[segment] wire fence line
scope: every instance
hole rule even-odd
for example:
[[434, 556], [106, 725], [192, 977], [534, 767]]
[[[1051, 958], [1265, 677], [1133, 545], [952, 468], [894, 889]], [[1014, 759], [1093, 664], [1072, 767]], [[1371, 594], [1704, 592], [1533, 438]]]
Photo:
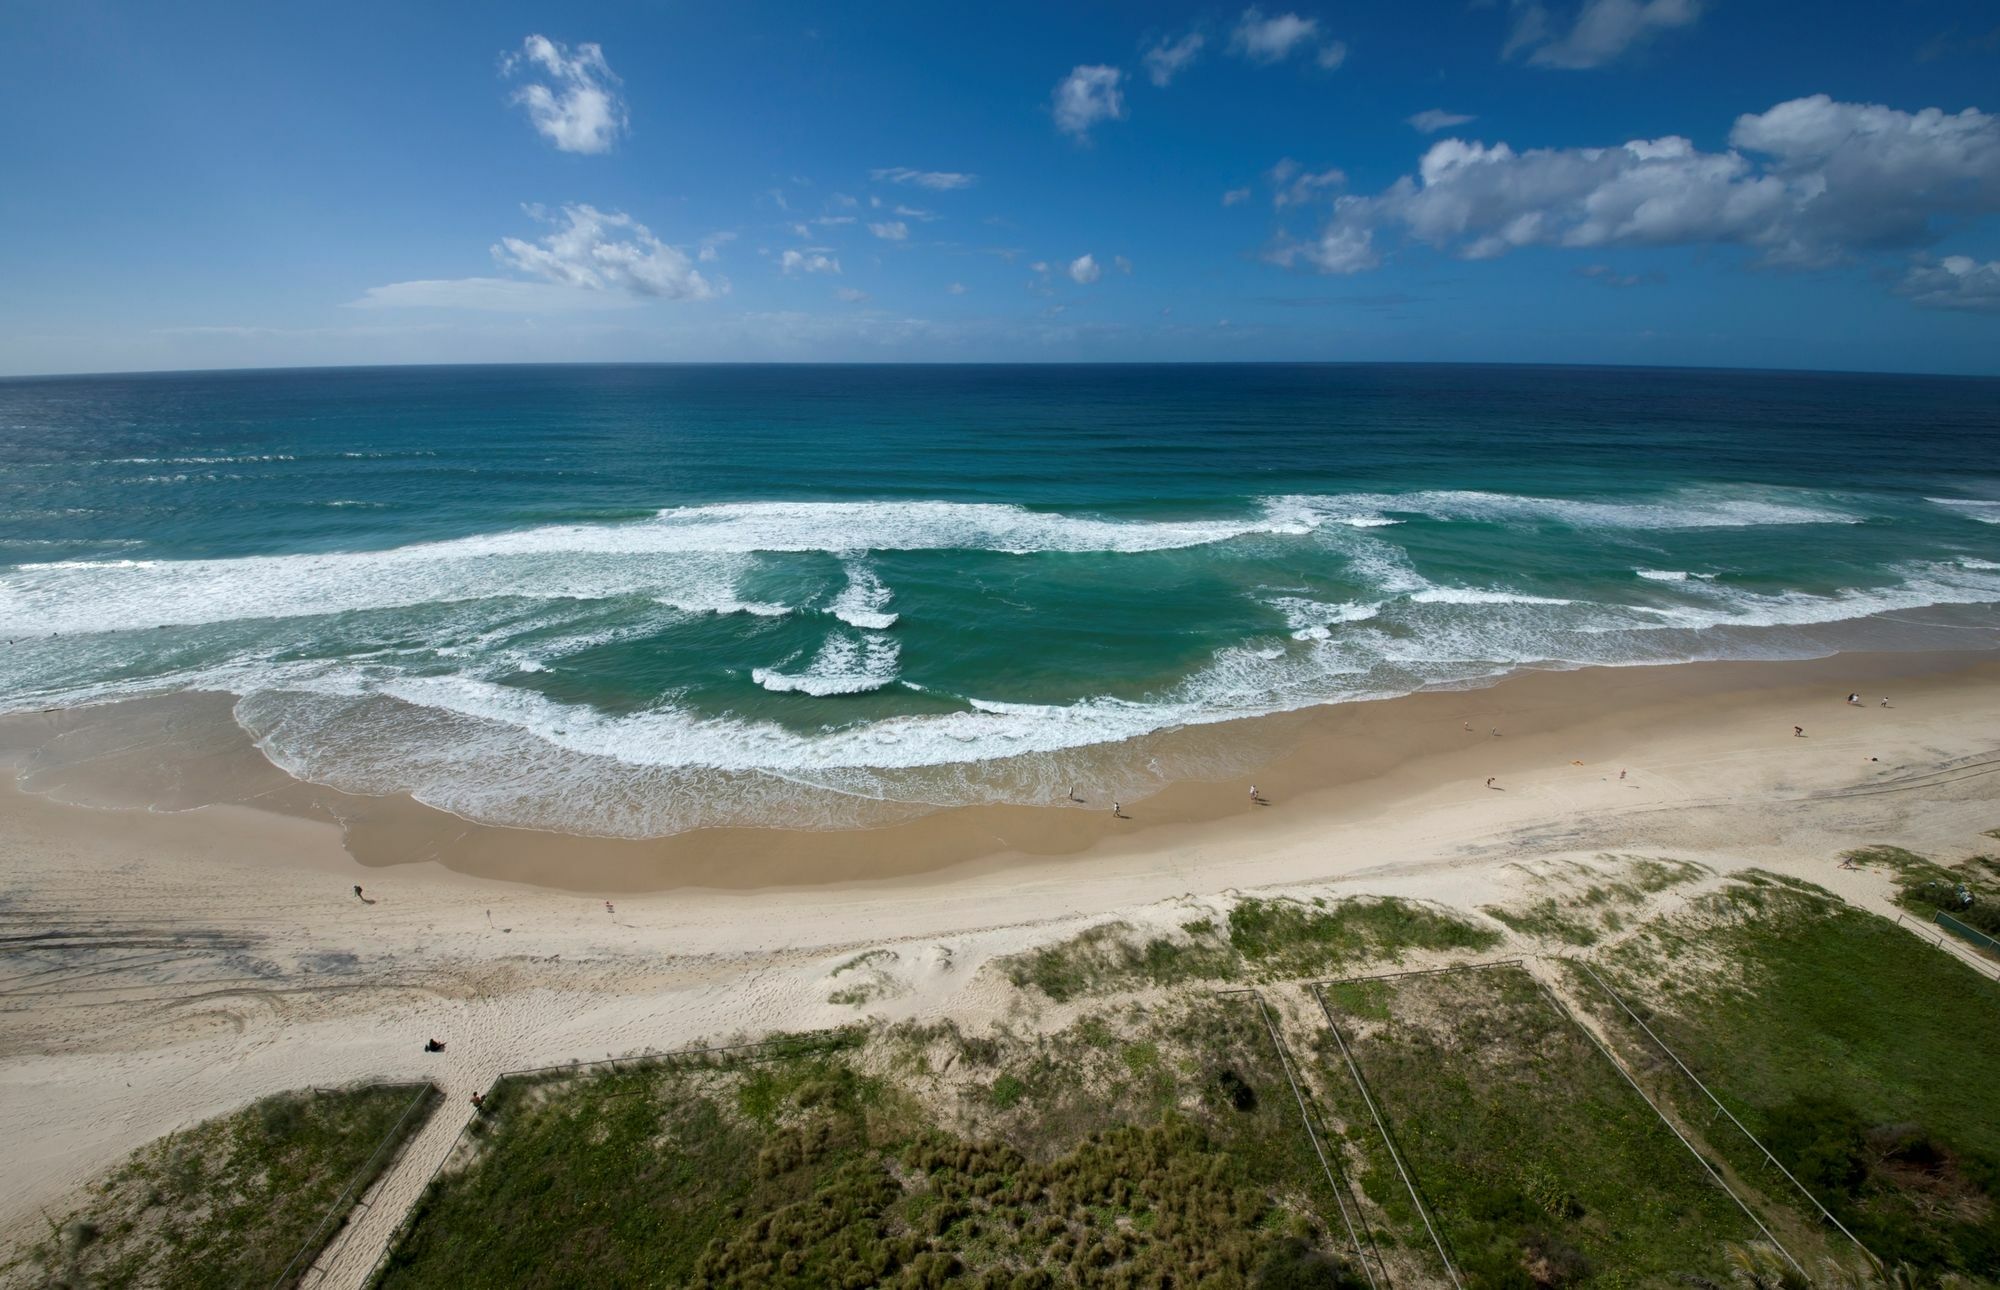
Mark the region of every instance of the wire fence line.
[[[1359, 1230], [1349, 1212], [1346, 1172], [1331, 1160], [1314, 1125], [1307, 1099], [1297, 1079], [1286, 1047], [1260, 991], [1252, 987], [1218, 990], [1219, 997], [1245, 993], [1252, 998], [1273, 1044], [1298, 1106], [1302, 1123], [1332, 1190], [1359, 1264], [1371, 1287], [1386, 1286], [1388, 1281], [1386, 1267], [1370, 1232], [1365, 1249], [1360, 1231], [1368, 1228], [1364, 1217]], [[1368, 1265], [1368, 1251], [1374, 1250], [1376, 1262], [1381, 1266], [1382, 1280], [1378, 1283], [1375, 1273]], [[1360, 1210], [1359, 1200], [1355, 1198], [1355, 1209]]]
[[[1427, 1207], [1353, 1056], [1326, 1000], [1321, 983], [1309, 983], [1309, 988], [1317, 1001], [1340, 1050], [1348, 1070], [1381, 1136], [1387, 1150], [1438, 1253], [1452, 1286], [1462, 1288], [1463, 1282], [1451, 1261], [1444, 1242], [1432, 1220]], [[1423, 975], [1429, 973], [1397, 973], [1390, 976]]]
[[330, 1225], [345, 1221], [357, 1203], [360, 1193], [386, 1172], [387, 1160], [407, 1142], [410, 1117], [432, 1098], [442, 1099], [442, 1092], [426, 1079], [382, 1140], [331, 1204], [322, 1218], [271, 1284], [277, 1290], [291, 1283], [302, 1258], [307, 1260], [305, 1268], [299, 1272], [300, 1279], [310, 1272], [331, 1232]]
[[[1794, 1269], [1805, 1275], [1804, 1268], [1744, 1200], [1671, 1120], [1602, 1041], [1556, 996], [1546, 983], [1527, 970], [1526, 960], [1517, 957], [1425, 969], [1366, 975], [1309, 984], [1321, 1006], [1352, 1077], [1427, 1228], [1444, 1258], [1444, 1245], [1426, 1210], [1413, 1177], [1407, 1168], [1324, 995], [1325, 987], [1510, 967], [1525, 972], [1559, 1015], [1576, 1028], [1620, 1075], [1676, 1139], [1690, 1152], [1715, 1184], [1738, 1206], [1762, 1235]], [[1460, 1284], [1453, 1270], [1454, 1284]]]
[[1824, 1219], [1844, 1236], [1876, 1267], [1883, 1267], [1881, 1261], [1756, 1137], [1653, 1029], [1587, 964], [1578, 959], [1568, 959], [1592, 980], [1729, 1121], [1755, 1146], [1767, 1163], [1776, 1168], [1797, 1191], [1808, 1200]]
[[1599, 1037], [1587, 1028], [1547, 985], [1537, 978], [1536, 984], [1554, 1007], [1589, 1040], [1690, 1153], [1714, 1182], [1745, 1214], [1765, 1238], [1801, 1276], [1807, 1276], [1805, 1269], [1697, 1147], [1668, 1117]]

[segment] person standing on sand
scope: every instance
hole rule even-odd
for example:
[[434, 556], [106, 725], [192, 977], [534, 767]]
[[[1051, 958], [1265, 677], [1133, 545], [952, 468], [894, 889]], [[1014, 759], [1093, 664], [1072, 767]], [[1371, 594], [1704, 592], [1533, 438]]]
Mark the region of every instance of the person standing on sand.
[[1485, 781], [1485, 787], [1491, 790], [1494, 786], [1495, 777], [1488, 777]]
[[607, 914], [615, 914], [615, 909], [612, 901], [607, 900], [604, 902]]
[[1888, 708], [1891, 706], [1888, 698], [1885, 695], [1880, 701], [1879, 707]]
[[356, 898], [360, 900], [365, 900], [362, 886], [357, 884], [353, 886], [353, 892]]
[[1801, 726], [1794, 725], [1793, 730], [1795, 737], [1804, 737], [1804, 732]]

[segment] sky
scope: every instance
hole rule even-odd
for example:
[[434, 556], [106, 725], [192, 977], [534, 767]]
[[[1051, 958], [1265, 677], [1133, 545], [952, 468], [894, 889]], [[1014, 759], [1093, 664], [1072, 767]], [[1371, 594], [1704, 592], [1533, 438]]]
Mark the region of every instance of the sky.
[[2000, 6], [1989, 0], [1408, 0], [1395, 4], [804, 3], [310, 4], [10, 0], [0, 14], [0, 374], [398, 363], [634, 361], [1404, 361], [1590, 363], [2000, 373]]

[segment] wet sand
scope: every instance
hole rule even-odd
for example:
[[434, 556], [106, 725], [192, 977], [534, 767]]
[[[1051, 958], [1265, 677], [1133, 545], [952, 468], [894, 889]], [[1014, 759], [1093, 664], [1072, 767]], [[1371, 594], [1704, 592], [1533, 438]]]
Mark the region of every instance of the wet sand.
[[[854, 830], [709, 829], [649, 840], [588, 837], [477, 823], [399, 795], [367, 798], [296, 780], [266, 760], [230, 717], [227, 694], [182, 695], [0, 719], [0, 757], [12, 761], [26, 793], [80, 806], [174, 812], [225, 804], [338, 825], [347, 855], [371, 869], [434, 863], [460, 874], [563, 890], [611, 894], [697, 888], [744, 890], [908, 879], [1025, 860], [1142, 854], [1175, 845], [1283, 837], [1307, 817], [1325, 826], [1379, 816], [1418, 796], [1497, 777], [1501, 792], [1522, 768], [1580, 763], [1594, 776], [1644, 742], [1742, 729], [1735, 742], [1772, 740], [1774, 757], [1797, 756], [1790, 726], [1805, 725], [1806, 741], [1856, 732], [1858, 717], [1842, 698], [1857, 689], [1870, 710], [1886, 692], [1898, 703], [1959, 691], [1984, 702], [2000, 692], [2000, 657], [1977, 652], [1849, 654], [1808, 661], [1709, 663], [1517, 673], [1486, 688], [1430, 692], [1178, 731], [1169, 739], [1231, 748], [1236, 765], [1252, 747], [1269, 760], [1245, 777], [1179, 781], [1113, 815], [1110, 802], [1083, 783], [1078, 804], [947, 808], [904, 823]], [[1266, 804], [1249, 801], [1253, 782]]]

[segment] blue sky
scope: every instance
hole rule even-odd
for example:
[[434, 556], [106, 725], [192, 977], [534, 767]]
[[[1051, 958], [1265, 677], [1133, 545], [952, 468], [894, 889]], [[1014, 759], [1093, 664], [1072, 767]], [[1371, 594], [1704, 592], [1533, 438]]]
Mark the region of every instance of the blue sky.
[[935, 4], [312, 5], [14, 1], [0, 15], [9, 68], [0, 91], [0, 373], [401, 362], [805, 360], [1355, 360], [1585, 362], [2000, 372], [2000, 13], [1978, 0], [1800, 4], [1747, 0], [1413, 0], [1393, 5]]

